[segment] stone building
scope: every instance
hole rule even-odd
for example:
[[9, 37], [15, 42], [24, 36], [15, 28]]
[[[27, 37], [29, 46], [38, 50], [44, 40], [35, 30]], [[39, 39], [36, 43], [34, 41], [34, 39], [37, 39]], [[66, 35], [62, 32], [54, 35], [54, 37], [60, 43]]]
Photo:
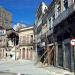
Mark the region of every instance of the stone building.
[[0, 27], [0, 59], [3, 58], [5, 58], [6, 46], [7, 42], [5, 41], [7, 40], [6, 37], [7, 37], [6, 34], [6, 30], [4, 28]]
[[26, 60], [24, 59], [30, 60], [34, 59], [33, 55], [34, 57], [34, 41], [33, 43], [34, 39], [34, 30], [33, 26], [31, 27], [26, 27], [25, 24], [22, 24], [18, 23], [16, 27], [13, 29], [11, 25], [12, 17], [10, 13], [11, 12], [9, 12], [5, 9], [1, 7], [0, 10], [0, 59], [6, 59], [11, 60], [9, 59], [15, 60], [22, 59]]
[[[36, 15], [36, 20], [35, 24], [36, 28], [36, 35], [35, 33], [36, 37], [36, 39], [35, 37], [36, 41], [37, 45], [36, 45], [38, 56], [39, 57], [41, 57], [42, 53], [43, 55], [44, 49], [44, 48], [42, 44], [45, 43], [45, 40], [42, 39], [45, 38], [41, 36], [44, 36], [46, 31], [47, 31], [47, 26], [46, 28], [47, 24], [44, 23], [45, 19], [44, 21], [45, 17], [44, 15], [45, 13], [46, 8], [47, 10], [47, 5], [43, 2], [41, 3], [40, 4], [37, 10]], [[44, 58], [43, 57], [41, 61], [43, 62]], [[44, 46], [45, 46], [45, 45], [44, 44]]]
[[7, 32], [6, 31], [11, 28], [11, 16], [10, 12], [9, 12], [5, 9], [1, 7], [0, 8], [0, 59], [5, 58], [6, 57], [6, 53], [7, 43]]
[[75, 15], [75, 7], [74, 7], [75, 5], [74, 0], [53, 0], [55, 1], [51, 1], [53, 2], [49, 5], [47, 15], [48, 13], [47, 17], [48, 15], [48, 26], [49, 28], [47, 36], [48, 40], [48, 44], [47, 44], [49, 52], [50, 51], [52, 46], [54, 46], [54, 50], [52, 51], [48, 57], [48, 61], [51, 65], [55, 65], [55, 66], [59, 67], [72, 71], [74, 70], [74, 58], [73, 60], [74, 56], [74, 50], [70, 43], [71, 38], [74, 38], [74, 34], [75, 36], [74, 32], [75, 28], [74, 30], [75, 26], [74, 28], [75, 21], [75, 17], [74, 19]]
[[56, 14], [55, 19], [53, 23], [54, 29], [53, 30], [55, 43], [56, 49], [56, 66], [64, 68], [68, 70], [73, 71], [74, 67], [74, 59], [73, 61], [74, 54], [74, 50], [70, 43], [71, 38], [74, 38], [75, 36], [74, 37], [75, 33], [75, 25], [74, 27], [75, 21], [75, 1], [73, 0], [55, 0], [55, 11], [56, 9], [55, 14]]
[[[15, 48], [18, 43], [18, 39], [19, 39], [18, 35], [12, 27], [11, 23], [12, 19], [11, 13], [9, 12], [5, 9], [1, 7], [0, 8], [0, 59], [10, 59], [14, 58], [15, 60], [15, 52], [14, 52], [12, 52], [13, 48], [14, 50], [15, 51], [14, 47]], [[15, 38], [16, 38], [16, 39], [15, 40]], [[15, 45], [15, 43], [16, 43], [16, 44]]]
[[[45, 51], [43, 49], [47, 50], [45, 49], [47, 49], [48, 53], [44, 56], [48, 56], [46, 61], [48, 61], [47, 63], [50, 65], [52, 65], [66, 69], [72, 71], [74, 71], [74, 46], [73, 48], [70, 44], [71, 38], [75, 38], [75, 25], [74, 27], [75, 21], [75, 0], [53, 0], [50, 5], [49, 5], [47, 10], [45, 14], [41, 17], [40, 15], [41, 15], [41, 12], [39, 12], [39, 14], [37, 13], [36, 23], [35, 23], [37, 31], [36, 37], [37, 41], [37, 49], [36, 47], [38, 55], [40, 54], [41, 57]], [[47, 35], [42, 35], [43, 33], [41, 32], [45, 31], [46, 34]], [[46, 24], [46, 26], [45, 29], [43, 27], [44, 26], [45, 26]], [[46, 31], [46, 30], [45, 30], [47, 27], [47, 33]], [[40, 18], [38, 18], [38, 14], [39, 16]], [[40, 8], [39, 10], [41, 11]], [[43, 40], [43, 44], [42, 42]], [[44, 62], [44, 59], [43, 60]]]
[[12, 16], [11, 13], [2, 7], [0, 7], [0, 26], [1, 26], [6, 29], [8, 29], [12, 28], [11, 24], [12, 20]]
[[14, 30], [8, 31], [7, 31], [3, 28], [1, 28], [0, 31], [0, 59], [9, 59], [7, 60], [12, 59], [16, 60], [15, 59], [15, 51], [16, 49], [14, 48], [17, 48], [18, 42], [19, 41], [18, 32], [17, 34]]
[[33, 28], [34, 30], [33, 26], [31, 27], [25, 27], [20, 29], [19, 32], [19, 59], [28, 60], [32, 60], [33, 59], [34, 51], [34, 42], [33, 44], [34, 38], [34, 32]]

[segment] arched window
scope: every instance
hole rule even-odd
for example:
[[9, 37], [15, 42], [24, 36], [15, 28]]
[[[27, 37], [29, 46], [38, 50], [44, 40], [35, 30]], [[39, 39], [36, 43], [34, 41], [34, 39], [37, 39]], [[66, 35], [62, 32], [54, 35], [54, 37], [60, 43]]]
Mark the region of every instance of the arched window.
[[68, 7], [68, 0], [64, 0], [64, 6], [66, 10]]

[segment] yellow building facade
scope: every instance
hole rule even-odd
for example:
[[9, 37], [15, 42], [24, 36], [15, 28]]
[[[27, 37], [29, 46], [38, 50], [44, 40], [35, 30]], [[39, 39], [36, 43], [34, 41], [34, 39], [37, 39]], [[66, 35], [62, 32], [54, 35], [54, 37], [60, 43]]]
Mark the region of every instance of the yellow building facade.
[[23, 59], [26, 60], [24, 59], [29, 60], [33, 59], [33, 49], [34, 51], [33, 44], [34, 34], [33, 27], [26, 27], [19, 30], [19, 59]]

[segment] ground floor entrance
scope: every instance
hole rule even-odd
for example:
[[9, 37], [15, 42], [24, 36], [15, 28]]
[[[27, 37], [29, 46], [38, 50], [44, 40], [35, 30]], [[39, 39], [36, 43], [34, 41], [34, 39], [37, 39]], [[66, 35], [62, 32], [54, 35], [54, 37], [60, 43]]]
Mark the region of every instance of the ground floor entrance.
[[20, 47], [19, 54], [19, 59], [30, 60], [32, 60], [33, 56], [32, 58], [33, 54], [33, 47]]
[[53, 65], [54, 65], [54, 55], [55, 57], [54, 52], [54, 46], [53, 45], [48, 47], [49, 48], [48, 55], [48, 64]]
[[57, 66], [63, 68], [67, 69], [68, 70], [73, 70], [73, 53], [72, 49], [73, 51], [72, 47], [70, 43], [70, 39], [67, 39], [63, 41], [57, 43], [56, 56], [57, 61], [55, 62], [57, 62]]
[[58, 65], [62, 67], [63, 67], [63, 59], [64, 55], [63, 54], [63, 50], [62, 43], [59, 43], [58, 46]]
[[72, 62], [72, 58], [71, 60], [72, 55], [72, 51], [70, 43], [70, 40], [65, 40], [63, 44], [64, 44], [64, 62], [65, 68], [70, 69], [71, 69], [72, 63], [71, 65]]

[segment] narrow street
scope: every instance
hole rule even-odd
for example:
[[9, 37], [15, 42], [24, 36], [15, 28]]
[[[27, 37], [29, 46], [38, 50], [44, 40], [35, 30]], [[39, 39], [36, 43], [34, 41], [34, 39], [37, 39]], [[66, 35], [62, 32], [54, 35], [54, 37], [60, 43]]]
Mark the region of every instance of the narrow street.
[[75, 75], [75, 0], [0, 0], [0, 75]]
[[[17, 73], [17, 75], [19, 74], [32, 75], [50, 75], [50, 73], [46, 70], [42, 68], [37, 67], [39, 66], [34, 66], [33, 62], [28, 60], [24, 61], [26, 60], [22, 61], [5, 61], [1, 63], [0, 64], [0, 71], [2, 72], [6, 72]], [[0, 75], [1, 75], [1, 74], [0, 73]], [[2, 75], [3, 75], [3, 74], [2, 73]], [[6, 75], [6, 74], [5, 73], [5, 75]], [[14, 75], [14, 74], [13, 73], [13, 75]]]
[[73, 75], [73, 73], [71, 73], [65, 70], [57, 68], [51, 67], [47, 68], [49, 67], [41, 67], [41, 65], [39, 64], [35, 65], [33, 61], [27, 60], [20, 60], [22, 61], [19, 60], [17, 61], [0, 61], [0, 75]]

